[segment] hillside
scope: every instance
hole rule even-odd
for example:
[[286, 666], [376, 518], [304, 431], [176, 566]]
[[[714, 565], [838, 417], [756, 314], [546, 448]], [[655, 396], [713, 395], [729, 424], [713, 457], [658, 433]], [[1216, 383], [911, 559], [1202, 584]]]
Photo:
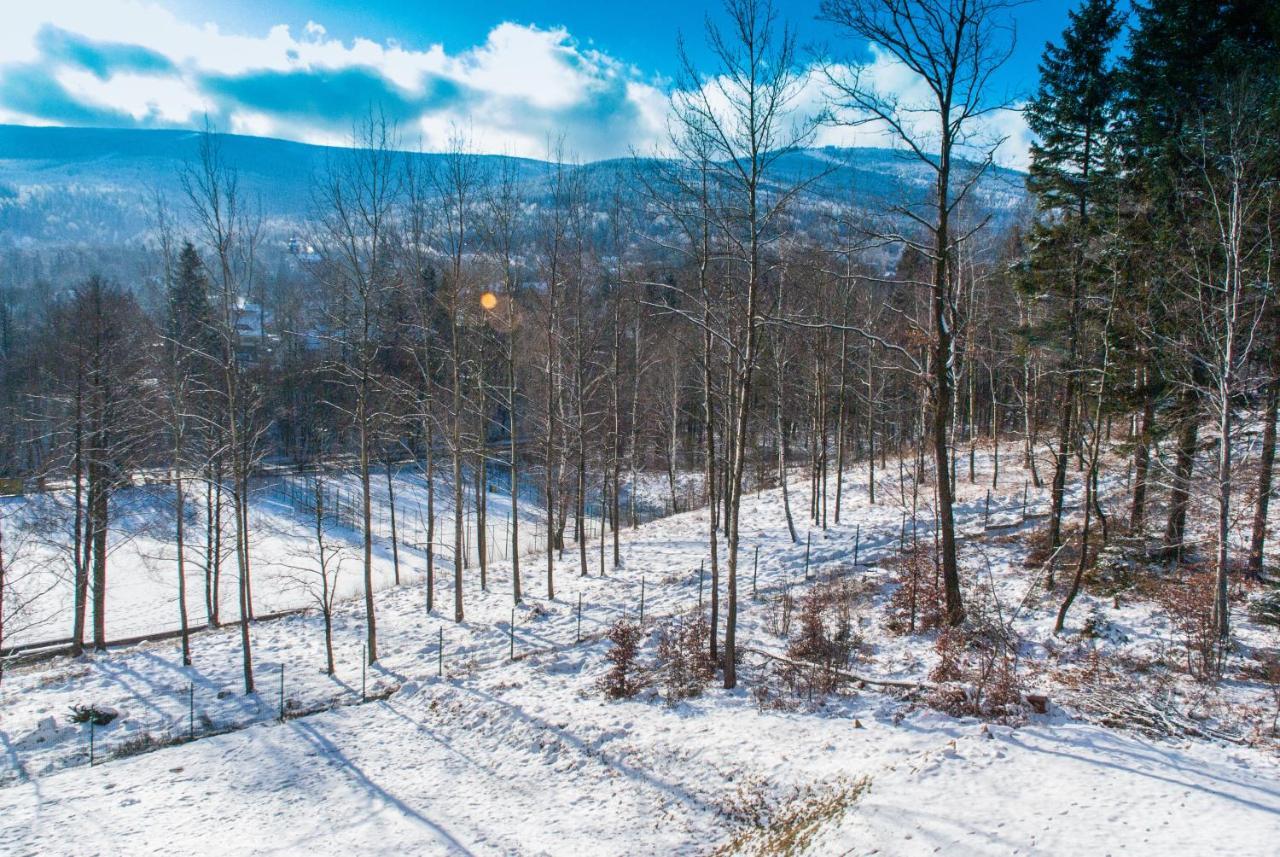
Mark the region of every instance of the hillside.
[[[107, 129], [0, 125], [0, 246], [118, 244], [136, 241], [149, 228], [155, 190], [178, 202], [183, 196], [178, 171], [197, 157], [200, 135], [190, 131]], [[801, 209], [825, 203], [853, 203], [870, 211], [881, 211], [903, 199], [918, 203], [928, 196], [931, 178], [927, 169], [891, 150], [822, 148], [793, 151], [779, 160], [776, 181], [818, 178]], [[268, 220], [283, 226], [303, 221], [313, 213], [312, 180], [345, 150], [275, 139], [221, 134], [217, 136], [226, 164], [239, 172], [242, 190]], [[1003, 219], [1010, 217], [1024, 197], [1021, 173], [996, 168], [981, 184], [977, 202]], [[606, 207], [604, 195], [617, 172], [635, 168], [652, 169], [657, 161], [610, 160], [578, 165], [590, 178], [601, 210]], [[475, 156], [495, 168], [502, 162], [512, 163], [533, 200], [543, 192], [550, 163], [495, 155]], [[437, 154], [409, 154], [422, 169], [430, 169], [443, 157]]]
[[[341, 606], [336, 617], [337, 675], [324, 676], [319, 616], [309, 614], [256, 623], [259, 693], [238, 692], [238, 631], [231, 627], [198, 635], [190, 668], [172, 641], [137, 644], [80, 659], [58, 659], [11, 670], [0, 691], [10, 775], [0, 793], [0, 847], [19, 853], [259, 853], [262, 849], [442, 854], [1127, 854], [1269, 854], [1280, 816], [1280, 777], [1269, 710], [1274, 689], [1247, 669], [1273, 643], [1273, 632], [1248, 620], [1243, 599], [1233, 602], [1239, 642], [1221, 684], [1203, 685], [1180, 666], [1183, 641], [1175, 617], [1153, 589], [1090, 587], [1074, 607], [1065, 635], [1050, 633], [1058, 598], [1037, 587], [1042, 567], [1028, 559], [1048, 490], [1027, 489], [1011, 444], [988, 502], [992, 459], [979, 457], [976, 481], [958, 481], [965, 593], [974, 621], [963, 654], [949, 666], [944, 633], [901, 629], [906, 495], [891, 468], [880, 476], [880, 503], [870, 503], [864, 466], [846, 473], [843, 523], [789, 541], [777, 489], [744, 500], [742, 532], [751, 557], [740, 578], [744, 686], [732, 692], [676, 673], [668, 640], [704, 612], [710, 590], [702, 576], [706, 511], [677, 515], [624, 532], [622, 567], [580, 575], [572, 549], [557, 566], [560, 593], [548, 600], [535, 578], [522, 605], [511, 609], [509, 563], [494, 564], [486, 592], [469, 576], [467, 622], [424, 611], [418, 583], [378, 594], [383, 659], [366, 673], [361, 668], [362, 614], [354, 601]], [[635, 696], [607, 698], [611, 625], [642, 614]], [[804, 653], [815, 617], [822, 644], [846, 646], [851, 669], [871, 682], [836, 681], [816, 660], [795, 671], [775, 660]], [[1012, 691], [982, 668], [995, 632], [1016, 652]], [[95, 734], [67, 719], [72, 705], [112, 707], [120, 716]], [[1105, 484], [1108, 506], [1123, 503], [1122, 479]], [[265, 562], [287, 562], [274, 545], [262, 544]]]

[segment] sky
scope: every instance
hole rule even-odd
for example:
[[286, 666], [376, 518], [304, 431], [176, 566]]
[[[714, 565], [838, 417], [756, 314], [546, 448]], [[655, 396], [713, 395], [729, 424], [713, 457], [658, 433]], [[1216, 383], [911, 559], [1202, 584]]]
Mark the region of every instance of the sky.
[[[0, 123], [106, 127], [199, 128], [207, 117], [218, 130], [341, 146], [354, 125], [374, 104], [396, 122], [404, 146], [438, 151], [460, 133], [476, 151], [543, 157], [555, 139], [575, 158], [590, 160], [664, 150], [672, 92], [681, 85], [712, 86], [714, 66], [704, 35], [704, 21], [723, 22], [719, 0], [642, 0], [633, 3], [573, 0], [492, 0], [472, 3], [387, 0], [0, 0]], [[905, 68], [816, 19], [818, 0], [779, 1], [776, 8], [798, 37], [803, 68], [829, 57], [847, 67], [863, 64], [878, 86], [910, 100], [921, 95], [920, 84]], [[1037, 61], [1047, 40], [1057, 40], [1067, 20], [1067, 1], [1032, 0], [1012, 12], [1018, 35], [1014, 55], [993, 81], [997, 96], [1016, 104], [1035, 91]], [[983, 136], [1007, 138], [997, 157], [1007, 166], [1025, 166], [1028, 135], [1020, 114], [1014, 109], [991, 115]], [[817, 145], [886, 145], [884, 129], [830, 125], [817, 129]], [[817, 114], [827, 98], [820, 74], [799, 87], [793, 106], [795, 122]], [[700, 78], [691, 85], [682, 75], [676, 40], [682, 36]]]

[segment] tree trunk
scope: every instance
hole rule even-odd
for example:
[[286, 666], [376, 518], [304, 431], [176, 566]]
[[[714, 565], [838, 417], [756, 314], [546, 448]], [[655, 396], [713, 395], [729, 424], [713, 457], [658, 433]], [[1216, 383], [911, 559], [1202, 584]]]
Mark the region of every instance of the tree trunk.
[[107, 537], [109, 494], [99, 465], [90, 465], [89, 508], [92, 562], [94, 647], [98, 650], [104, 650], [106, 646], [105, 618], [107, 575]]
[[426, 605], [428, 613], [434, 611], [435, 579], [434, 561], [435, 557], [435, 483], [434, 428], [433, 423], [428, 416], [426, 420], [427, 490], [426, 585], [427, 591]]
[[1178, 435], [1173, 478], [1170, 493], [1169, 509], [1164, 538], [1164, 553], [1169, 559], [1180, 560], [1185, 552], [1185, 528], [1190, 496], [1190, 486], [1198, 437], [1198, 420], [1197, 397], [1193, 390], [1183, 393], [1180, 410], [1181, 422]]
[[359, 472], [361, 488], [361, 520], [363, 540], [362, 554], [366, 623], [367, 663], [371, 665], [378, 661], [373, 575], [372, 570], [372, 527], [370, 461], [370, 436], [367, 391], [359, 392], [360, 400], [357, 404], [359, 423]]
[[[934, 286], [932, 292], [932, 317], [934, 332], [932, 364], [934, 395], [935, 399], [932, 428], [942, 554], [941, 559], [947, 616], [950, 625], [957, 626], [963, 621], [964, 615], [957, 563], [950, 460], [948, 433], [952, 404], [952, 388], [951, 367], [954, 356], [951, 323], [947, 313], [949, 290], [949, 191], [950, 147], [944, 145], [938, 179], [937, 228], [935, 232], [935, 255]], [[945, 112], [942, 118], [944, 130], [948, 122]]]
[[175, 449], [174, 485], [175, 495], [176, 556], [179, 612], [183, 665], [190, 666], [192, 662], [191, 657], [190, 636], [186, 596], [185, 543], [185, 498], [183, 478], [181, 474], [181, 456], [180, 449]]
[[400, 586], [400, 566], [398, 552], [398, 542], [395, 497], [392, 462], [389, 456], [386, 461], [386, 473], [388, 493], [391, 541], [393, 561], [394, 582], [396, 586]]
[[1274, 380], [1268, 385], [1262, 445], [1260, 452], [1260, 464], [1248, 562], [1248, 573], [1256, 578], [1262, 575], [1264, 564], [1264, 550], [1267, 534], [1267, 519], [1272, 483], [1276, 445], [1276, 425], [1280, 400], [1280, 383]]
[[1155, 399], [1149, 376], [1150, 369], [1145, 367], [1143, 401], [1140, 427], [1135, 440], [1133, 464], [1134, 470], [1130, 518], [1130, 529], [1137, 534], [1142, 534], [1146, 524], [1146, 506], [1151, 439], [1155, 418]]

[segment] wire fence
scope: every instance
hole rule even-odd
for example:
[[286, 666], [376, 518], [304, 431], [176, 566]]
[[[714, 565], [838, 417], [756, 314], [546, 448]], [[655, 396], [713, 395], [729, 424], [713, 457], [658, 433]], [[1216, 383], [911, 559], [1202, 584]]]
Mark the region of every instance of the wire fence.
[[[182, 688], [146, 695], [147, 710], [168, 712], [163, 718], [129, 734], [87, 719], [79, 748], [62, 761], [62, 765], [95, 764], [234, 731], [274, 720], [281, 722], [347, 706], [386, 700], [401, 688], [404, 677], [367, 664], [367, 650], [360, 650], [360, 685], [335, 678], [332, 683], [315, 684], [315, 661], [269, 661], [257, 663], [258, 691], [251, 697], [236, 695], [236, 705], [227, 704], [231, 691], [193, 682]], [[462, 632], [464, 639], [453, 639], [452, 624], [442, 618], [419, 654], [417, 674], [406, 680], [417, 681], [462, 677], [478, 670], [499, 668], [531, 656], [545, 655], [602, 639], [617, 620], [633, 621], [648, 628], [690, 613], [706, 611], [709, 605], [708, 565], [706, 561], [663, 576], [641, 575], [638, 580], [621, 580], [625, 589], [593, 603], [581, 592], [568, 605], [572, 612], [567, 621], [554, 625], [542, 624], [549, 614], [539, 609], [529, 610], [522, 623], [519, 611], [513, 607], [507, 621], [498, 620], [481, 629]], [[784, 562], [774, 562], [769, 581], [760, 584], [760, 545], [744, 547], [740, 575], [744, 600], [765, 601], [771, 596], [788, 597], [796, 587], [821, 580], [828, 582], [871, 568], [913, 548], [927, 527], [921, 522], [910, 522], [905, 519], [899, 530], [864, 540], [860, 524], [838, 558], [813, 559], [813, 530]], [[1020, 495], [994, 501], [990, 494], [966, 523], [981, 526], [961, 538], [974, 539], [986, 531], [1016, 527], [1043, 516], [1032, 509], [1026, 487]], [[350, 651], [341, 674], [354, 677]], [[312, 680], [290, 681], [290, 676], [310, 676]], [[655, 601], [666, 609], [653, 611]]]
[[[397, 544], [425, 552], [429, 540], [435, 548], [451, 554], [455, 549], [454, 525], [456, 501], [451, 485], [442, 484], [433, 503], [424, 501], [420, 496], [394, 498], [385, 485], [377, 491], [378, 501], [370, 504], [370, 529], [373, 537], [389, 541], [394, 534]], [[266, 477], [265, 492], [306, 520], [314, 520], [318, 503], [324, 523], [362, 533], [364, 515], [362, 492], [339, 481], [342, 474], [304, 473]], [[480, 563], [481, 545], [486, 563], [510, 560], [514, 548], [513, 523], [508, 492], [497, 493], [508, 485], [505, 474], [486, 474], [485, 487], [508, 510], [505, 514], [485, 513], [483, 525], [475, 502], [476, 492], [470, 485], [464, 490], [461, 545], [465, 567]], [[678, 493], [659, 502], [627, 499], [619, 504], [620, 526], [639, 526], [706, 503], [692, 484], [686, 484]], [[539, 486], [527, 484], [520, 500], [526, 509], [537, 509], [541, 514], [521, 515], [515, 530], [519, 535], [519, 548], [522, 555], [544, 554], [548, 546], [548, 527]], [[612, 530], [611, 510], [598, 499], [585, 500], [581, 529], [589, 542]], [[569, 514], [570, 523], [577, 516]]]

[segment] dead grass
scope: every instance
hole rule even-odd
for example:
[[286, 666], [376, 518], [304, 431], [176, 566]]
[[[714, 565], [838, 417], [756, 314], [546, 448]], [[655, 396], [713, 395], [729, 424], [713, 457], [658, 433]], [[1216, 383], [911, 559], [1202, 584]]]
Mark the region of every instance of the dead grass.
[[804, 789], [774, 808], [768, 808], [758, 802], [740, 807], [739, 815], [747, 825], [727, 842], [712, 853], [719, 856], [740, 855], [755, 857], [787, 857], [804, 853], [819, 835], [853, 806], [870, 787], [870, 779], [865, 777], [857, 780], [842, 780], [819, 789], [811, 788]]

